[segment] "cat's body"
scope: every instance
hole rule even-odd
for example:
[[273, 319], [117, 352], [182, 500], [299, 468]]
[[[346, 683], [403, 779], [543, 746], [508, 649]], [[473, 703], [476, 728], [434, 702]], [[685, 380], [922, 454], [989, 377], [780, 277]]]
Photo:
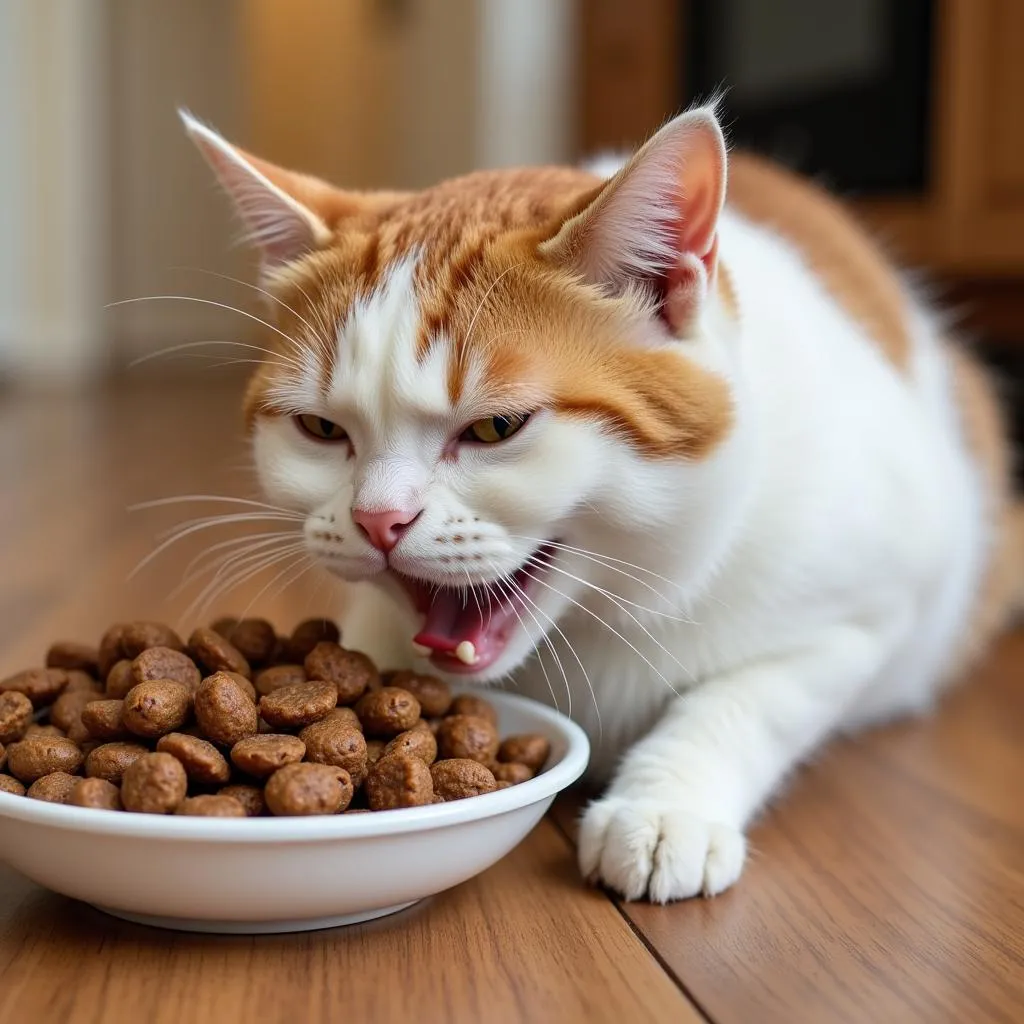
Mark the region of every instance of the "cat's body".
[[[274, 194], [253, 208], [252, 166], [193, 124], [192, 130], [257, 231], [273, 216], [285, 250], [272, 258], [267, 282], [281, 301], [329, 328], [328, 353], [262, 369], [249, 393], [258, 464], [268, 494], [308, 513], [310, 546], [346, 579], [383, 581], [395, 605], [352, 601], [346, 640], [390, 661], [407, 656], [418, 622], [437, 669], [465, 673], [452, 652], [462, 636], [478, 639], [479, 679], [506, 677], [521, 691], [571, 710], [595, 743], [591, 775], [612, 784], [584, 815], [580, 841], [581, 867], [627, 895], [662, 900], [720, 891], [738, 878], [744, 858], [744, 827], [789, 771], [832, 733], [927, 707], [1005, 620], [1024, 585], [1024, 530], [1010, 500], [1005, 442], [987, 382], [862, 235], [825, 196], [754, 160], [736, 162], [730, 204], [721, 209], [725, 156], [712, 115], [702, 110], [669, 124], [606, 188], [582, 171], [492, 172], [410, 197], [331, 198], [292, 178], [270, 185], [303, 204], [298, 214]], [[345, 466], [301, 438], [288, 417], [305, 412], [344, 428]], [[462, 574], [506, 627], [399, 580], [413, 576], [454, 592]], [[284, 316], [284, 333], [303, 334], [294, 316]], [[519, 433], [516, 414], [538, 411]], [[501, 445], [480, 447], [479, 428]]]

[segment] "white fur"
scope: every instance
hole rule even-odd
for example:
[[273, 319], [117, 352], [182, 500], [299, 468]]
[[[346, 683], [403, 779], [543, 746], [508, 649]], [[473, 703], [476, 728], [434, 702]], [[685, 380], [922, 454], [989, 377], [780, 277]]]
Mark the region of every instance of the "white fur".
[[[720, 252], [737, 292], [743, 327], [734, 327], [713, 298], [707, 303], [693, 338], [677, 343], [681, 359], [694, 359], [729, 379], [737, 413], [728, 440], [703, 462], [651, 461], [595, 426], [542, 413], [509, 442], [444, 459], [445, 444], [474, 417], [491, 413], [469, 390], [461, 408], [449, 408], [444, 384], [445, 342], [422, 364], [413, 356], [418, 312], [407, 261], [339, 327], [337, 370], [326, 395], [314, 379], [294, 383], [296, 404], [341, 423], [353, 438], [352, 450], [307, 441], [287, 420], [261, 422], [256, 434], [257, 463], [270, 496], [307, 512], [310, 544], [327, 565], [349, 580], [373, 580], [385, 563], [352, 526], [351, 506], [424, 509], [394, 552], [396, 567], [442, 583], [488, 579], [514, 570], [540, 540], [557, 537], [577, 550], [563, 549], [516, 637], [486, 680], [513, 674], [513, 686], [539, 699], [552, 699], [586, 726], [595, 745], [591, 776], [612, 783], [582, 819], [581, 869], [630, 897], [667, 900], [724, 890], [738, 878], [744, 861], [746, 825], [794, 767], [834, 732], [925, 707], [934, 698], [972, 602], [991, 535], [953, 405], [948, 366], [937, 331], [923, 310], [913, 309], [914, 364], [909, 377], [898, 374], [782, 239], [726, 210], [720, 222]], [[347, 641], [389, 661], [407, 660], [411, 621], [362, 600], [345, 628]]]

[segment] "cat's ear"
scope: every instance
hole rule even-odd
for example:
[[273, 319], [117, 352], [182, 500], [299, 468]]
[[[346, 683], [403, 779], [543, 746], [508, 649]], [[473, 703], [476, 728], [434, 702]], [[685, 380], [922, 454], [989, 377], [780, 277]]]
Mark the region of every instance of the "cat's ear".
[[330, 244], [334, 236], [333, 226], [355, 201], [319, 179], [291, 172], [246, 153], [197, 120], [188, 111], [180, 110], [179, 115], [189, 136], [197, 146], [232, 201], [246, 229], [248, 240], [260, 249], [266, 268], [281, 265]]
[[660, 129], [625, 166], [562, 223], [554, 236], [540, 246], [543, 255], [578, 272], [588, 281], [616, 294], [638, 284], [657, 291], [666, 320], [676, 332], [683, 330], [703, 302], [716, 271], [718, 222], [725, 196], [727, 156], [723, 135], [712, 107], [702, 107], [680, 115]]

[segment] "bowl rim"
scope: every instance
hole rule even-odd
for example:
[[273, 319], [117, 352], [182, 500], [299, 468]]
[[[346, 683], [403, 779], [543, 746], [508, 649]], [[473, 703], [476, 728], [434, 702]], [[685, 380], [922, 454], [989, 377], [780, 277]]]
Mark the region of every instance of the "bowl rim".
[[15, 820], [63, 830], [115, 837], [226, 843], [284, 843], [373, 838], [431, 830], [490, 818], [514, 811], [552, 797], [581, 777], [589, 761], [590, 745], [586, 732], [564, 714], [532, 699], [502, 691], [490, 691], [486, 697], [498, 707], [518, 708], [557, 732], [567, 745], [562, 758], [539, 776], [511, 787], [468, 799], [366, 814], [242, 819], [207, 818], [171, 815], [138, 814], [54, 804], [0, 791], [0, 820]]

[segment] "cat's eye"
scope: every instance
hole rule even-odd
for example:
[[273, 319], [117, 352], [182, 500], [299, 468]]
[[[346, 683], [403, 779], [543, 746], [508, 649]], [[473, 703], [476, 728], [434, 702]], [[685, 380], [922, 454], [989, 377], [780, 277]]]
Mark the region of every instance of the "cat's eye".
[[498, 443], [516, 434], [529, 421], [530, 413], [491, 416], [477, 420], [463, 431], [460, 440], [487, 444]]
[[311, 414], [304, 414], [296, 417], [297, 424], [304, 433], [318, 440], [333, 442], [343, 441], [347, 439], [347, 434], [341, 426], [323, 417]]

